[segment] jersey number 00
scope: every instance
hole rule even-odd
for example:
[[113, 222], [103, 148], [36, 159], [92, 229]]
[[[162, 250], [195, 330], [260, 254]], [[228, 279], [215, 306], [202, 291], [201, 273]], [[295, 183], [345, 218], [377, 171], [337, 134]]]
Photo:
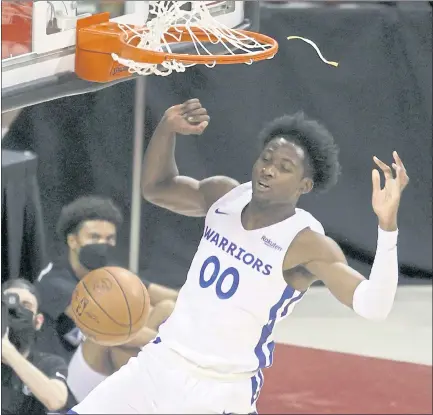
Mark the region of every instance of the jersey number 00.
[[[220, 263], [219, 259], [215, 256], [211, 256], [205, 260], [201, 268], [200, 272], [199, 283], [202, 288], [208, 288], [216, 282], [215, 288], [218, 298], [225, 300], [231, 298], [235, 293], [239, 285], [239, 273], [237, 269], [233, 267], [229, 267], [220, 273]], [[232, 277], [232, 283], [230, 287], [227, 291], [223, 291], [222, 287], [225, 279], [230, 276]], [[213, 270], [212, 274], [209, 279], [206, 280], [205, 276], [205, 272], [207, 268], [213, 264]]]

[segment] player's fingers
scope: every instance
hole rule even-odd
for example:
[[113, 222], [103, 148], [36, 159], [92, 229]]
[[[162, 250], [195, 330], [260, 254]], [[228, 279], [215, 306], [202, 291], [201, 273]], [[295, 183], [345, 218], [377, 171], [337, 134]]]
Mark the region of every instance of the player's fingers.
[[189, 116], [186, 118], [189, 123], [196, 123], [198, 124], [204, 122], [208, 122], [209, 124], [210, 118], [207, 114], [205, 114], [203, 115]]
[[208, 125], [208, 121], [204, 121], [199, 124], [194, 126], [192, 126], [192, 133], [197, 135], [201, 135], [204, 131]]
[[384, 174], [386, 180], [392, 179], [393, 178], [392, 171], [390, 167], [375, 156], [374, 155], [373, 159], [376, 165], [381, 169]]
[[393, 154], [394, 159], [396, 164], [402, 168], [403, 170], [407, 170], [406, 169], [402, 161], [397, 152], [398, 151], [394, 151]]
[[189, 116], [206, 115], [207, 115], [207, 111], [206, 108], [202, 107], [200, 107], [200, 108], [190, 111], [185, 115]]
[[392, 166], [393, 168], [396, 172], [396, 180], [401, 190], [403, 190], [407, 185], [409, 181], [409, 178], [405, 169], [399, 165], [393, 162]]
[[373, 169], [372, 172], [372, 179], [373, 193], [377, 192], [381, 190], [380, 178], [380, 174], [378, 170], [377, 169]]
[[198, 103], [200, 102], [199, 99], [195, 98], [191, 99], [190, 99], [186, 101], [181, 105], [185, 106], [188, 106], [190, 104]]
[[183, 115], [189, 122], [199, 122], [207, 120], [205, 119], [200, 119], [200, 117], [204, 117], [208, 116], [207, 111], [205, 108], [202, 107], [189, 112], [188, 112]]
[[402, 168], [398, 165], [396, 163], [392, 163], [392, 167], [394, 170], [396, 174], [396, 180], [399, 184], [400, 183], [401, 177]]
[[189, 104], [184, 104], [182, 108], [182, 113], [184, 114], [189, 113], [202, 107], [201, 103], [198, 100], [197, 102], [187, 103]]

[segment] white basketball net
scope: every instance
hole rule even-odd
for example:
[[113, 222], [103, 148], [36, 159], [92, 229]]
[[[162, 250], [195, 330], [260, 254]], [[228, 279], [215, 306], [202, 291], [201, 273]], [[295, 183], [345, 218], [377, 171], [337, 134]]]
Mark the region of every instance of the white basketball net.
[[[170, 45], [163, 36], [171, 37], [179, 42], [181, 30], [179, 30], [179, 36], [167, 33], [170, 28], [183, 25], [190, 35], [197, 55], [204, 55], [213, 56], [206, 46], [206, 42], [200, 41], [190, 27], [200, 27], [208, 35], [209, 43], [222, 45], [226, 50], [226, 54], [235, 54], [233, 50], [238, 50], [247, 54], [252, 52], [263, 51], [271, 48], [272, 44], [261, 43], [237, 30], [232, 29], [221, 23], [212, 16], [204, 1], [149, 1], [149, 7], [150, 13], [156, 16], [148, 21], [144, 28], [139, 28], [120, 23], [119, 27], [125, 34], [128, 43], [139, 37], [140, 41], [137, 47], [144, 49], [168, 53], [173, 53]], [[184, 72], [187, 67], [192, 67], [196, 64], [184, 64], [174, 60], [166, 61], [161, 64], [153, 64], [138, 62], [132, 60], [124, 59], [113, 53], [113, 59], [123, 65], [129, 67], [129, 72], [141, 75], [148, 75], [153, 74], [161, 76], [170, 75], [173, 71]], [[191, 11], [181, 10], [186, 3], [191, 3]], [[215, 67], [215, 62], [206, 66]], [[251, 60], [246, 64], [252, 64]]]

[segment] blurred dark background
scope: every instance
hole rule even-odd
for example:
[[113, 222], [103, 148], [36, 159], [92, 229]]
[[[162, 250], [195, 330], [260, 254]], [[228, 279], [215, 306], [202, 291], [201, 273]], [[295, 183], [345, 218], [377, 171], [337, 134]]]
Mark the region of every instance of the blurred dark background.
[[[431, 7], [428, 2], [363, 2], [356, 7], [313, 4], [309, 7], [301, 7], [285, 2], [262, 2], [261, 31], [276, 38], [280, 44], [280, 52], [274, 59], [252, 65], [217, 66], [213, 69], [198, 67], [167, 77], [148, 77], [146, 92], [146, 144], [165, 108], [193, 97], [199, 98], [211, 114], [211, 124], [203, 137], [178, 137], [177, 160], [181, 173], [199, 178], [223, 173], [242, 181], [249, 181], [252, 164], [258, 153], [257, 133], [265, 123], [277, 116], [302, 110], [308, 115], [321, 121], [331, 130], [340, 146], [343, 173], [338, 184], [329, 194], [305, 197], [300, 206], [310, 211], [323, 223], [326, 232], [340, 243], [355, 268], [367, 274], [374, 255], [377, 233], [377, 222], [371, 207], [371, 172], [373, 154], [390, 163], [392, 150], [397, 150], [406, 164], [411, 180], [401, 203], [399, 253], [403, 283], [431, 283], [432, 273], [431, 161], [432, 129], [432, 44]], [[27, 224], [44, 228], [47, 254], [41, 245], [37, 253], [44, 258], [29, 267], [35, 279], [45, 258], [52, 259], [62, 252], [54, 233], [61, 207], [81, 195], [96, 194], [112, 197], [125, 213], [126, 222], [119, 236], [118, 261], [126, 267], [128, 260], [131, 199], [134, 93], [135, 81], [129, 81], [95, 93], [62, 99], [26, 108], [16, 118], [2, 142], [2, 149], [33, 151], [38, 157], [37, 180], [39, 184], [43, 223], [37, 225], [39, 213], [28, 213]], [[203, 220], [182, 217], [143, 202], [141, 221], [140, 274], [148, 280], [176, 287], [181, 287], [202, 231]], [[340, 62], [339, 68], [330, 67], [321, 61], [312, 47], [300, 41], [286, 41], [289, 35], [303, 36], [315, 41], [327, 59]], [[3, 237], [10, 238], [6, 229], [2, 229]], [[26, 244], [44, 243], [30, 239]], [[2, 189], [7, 185], [3, 178]], [[14, 249], [22, 252], [23, 246]]]

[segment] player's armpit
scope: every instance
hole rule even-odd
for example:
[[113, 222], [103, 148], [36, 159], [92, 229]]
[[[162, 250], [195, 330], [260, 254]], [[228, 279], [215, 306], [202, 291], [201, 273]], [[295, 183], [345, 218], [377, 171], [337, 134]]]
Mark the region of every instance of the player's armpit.
[[176, 176], [155, 186], [150, 190], [143, 189], [143, 195], [146, 200], [156, 205], [185, 216], [202, 217], [206, 215], [211, 205], [239, 184], [236, 180], [223, 176], [214, 176], [200, 181], [186, 176]]

